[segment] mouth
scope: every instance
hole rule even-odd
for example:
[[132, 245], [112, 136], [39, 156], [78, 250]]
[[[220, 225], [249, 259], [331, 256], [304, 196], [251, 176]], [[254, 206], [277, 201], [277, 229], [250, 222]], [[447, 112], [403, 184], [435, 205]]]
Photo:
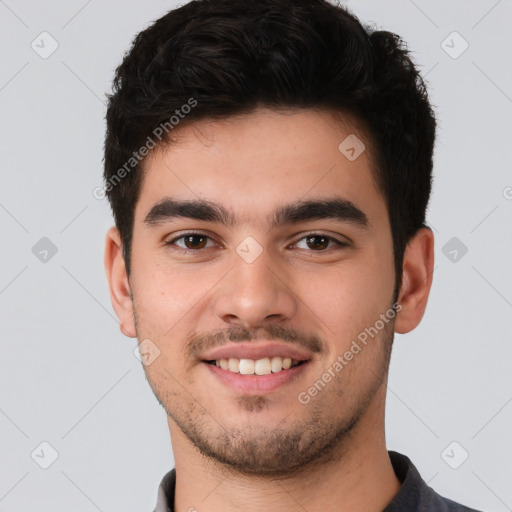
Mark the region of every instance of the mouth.
[[211, 365], [233, 373], [238, 373], [242, 375], [269, 375], [273, 373], [277, 373], [291, 369], [308, 362], [304, 360], [296, 360], [288, 357], [284, 358], [277, 356], [272, 358], [267, 357], [256, 360], [252, 359], [225, 358], [213, 360], [202, 361]]
[[230, 358], [213, 360], [202, 360], [203, 365], [217, 381], [239, 394], [252, 395], [270, 392], [295, 381], [300, 377], [309, 365], [310, 360], [295, 360], [290, 358], [274, 357], [266, 357], [258, 360]]

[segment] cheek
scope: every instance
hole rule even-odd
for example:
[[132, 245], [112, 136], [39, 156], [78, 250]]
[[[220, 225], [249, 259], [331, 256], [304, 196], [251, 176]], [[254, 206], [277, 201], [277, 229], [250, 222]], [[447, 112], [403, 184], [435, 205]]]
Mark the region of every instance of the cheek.
[[389, 263], [369, 252], [364, 258], [354, 258], [332, 268], [316, 273], [312, 280], [310, 275], [305, 275], [299, 281], [298, 294], [306, 306], [314, 312], [319, 321], [327, 327], [326, 335], [335, 337], [340, 342], [340, 348], [350, 341], [369, 325], [373, 325], [381, 313], [385, 313], [390, 305], [394, 276], [389, 271]]
[[[192, 269], [184, 266], [175, 266], [171, 269], [157, 262], [149, 263], [139, 266], [137, 274], [134, 278], [137, 303], [137, 309], [144, 313], [144, 317], [160, 334], [164, 334], [181, 319], [185, 319], [187, 314], [200, 310], [206, 298], [205, 293], [214, 286], [216, 275], [210, 272], [206, 273], [191, 272]], [[163, 330], [165, 326], [168, 330]]]

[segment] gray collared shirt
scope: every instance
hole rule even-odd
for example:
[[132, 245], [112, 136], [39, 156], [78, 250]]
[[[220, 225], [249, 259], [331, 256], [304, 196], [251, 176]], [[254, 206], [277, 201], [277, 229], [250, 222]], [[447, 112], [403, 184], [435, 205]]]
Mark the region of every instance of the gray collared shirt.
[[[397, 452], [389, 451], [390, 460], [396, 475], [402, 485], [399, 491], [383, 512], [482, 512], [457, 503], [441, 496], [426, 484], [409, 458]], [[174, 512], [174, 500], [176, 477], [175, 468], [165, 475], [159, 486], [157, 502], [154, 512]]]

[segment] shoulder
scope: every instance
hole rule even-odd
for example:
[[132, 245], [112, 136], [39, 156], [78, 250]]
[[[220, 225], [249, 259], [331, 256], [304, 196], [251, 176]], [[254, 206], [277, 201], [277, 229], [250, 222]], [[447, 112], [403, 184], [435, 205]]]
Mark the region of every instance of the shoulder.
[[158, 488], [157, 502], [153, 512], [174, 512], [174, 498], [176, 478], [176, 474], [175, 469], [171, 469], [163, 478]]
[[389, 451], [389, 456], [395, 472], [402, 485], [399, 491], [392, 501], [383, 512], [456, 512], [482, 512], [451, 500], [440, 495], [427, 485], [416, 468], [408, 457], [397, 452]]

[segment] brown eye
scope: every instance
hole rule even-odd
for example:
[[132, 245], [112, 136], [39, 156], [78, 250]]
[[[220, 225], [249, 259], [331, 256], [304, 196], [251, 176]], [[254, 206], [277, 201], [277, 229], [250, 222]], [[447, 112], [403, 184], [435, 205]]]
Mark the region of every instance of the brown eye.
[[184, 241], [186, 247], [190, 249], [201, 249], [205, 247], [206, 243], [207, 237], [200, 235], [191, 235], [183, 237]]
[[325, 249], [329, 244], [330, 238], [322, 235], [314, 235], [306, 237], [306, 238], [308, 246], [309, 247], [316, 250], [319, 249]]
[[164, 244], [179, 251], [186, 252], [195, 252], [208, 247], [208, 241], [212, 241], [210, 237], [202, 233], [195, 233], [191, 232], [175, 238]]
[[328, 252], [329, 247], [331, 244], [331, 249], [342, 249], [348, 247], [349, 244], [340, 241], [330, 236], [320, 233], [315, 233], [307, 235], [294, 244], [300, 249], [309, 250], [309, 252]]

